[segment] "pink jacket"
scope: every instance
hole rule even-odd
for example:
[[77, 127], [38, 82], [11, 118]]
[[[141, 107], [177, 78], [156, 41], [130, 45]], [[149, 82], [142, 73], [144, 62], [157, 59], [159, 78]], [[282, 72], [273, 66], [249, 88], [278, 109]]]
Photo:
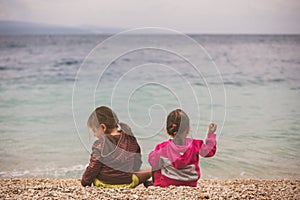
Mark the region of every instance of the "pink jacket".
[[203, 157], [211, 157], [215, 155], [216, 149], [216, 135], [212, 133], [208, 133], [206, 141], [193, 139], [189, 138], [186, 139], [186, 144], [181, 146], [182, 145], [175, 145], [171, 139], [162, 143], [158, 144], [155, 149], [149, 155], [148, 160], [154, 171], [154, 186], [166, 187], [170, 185], [178, 185], [192, 186], [196, 187], [198, 179], [200, 178], [199, 158], [199, 154]]

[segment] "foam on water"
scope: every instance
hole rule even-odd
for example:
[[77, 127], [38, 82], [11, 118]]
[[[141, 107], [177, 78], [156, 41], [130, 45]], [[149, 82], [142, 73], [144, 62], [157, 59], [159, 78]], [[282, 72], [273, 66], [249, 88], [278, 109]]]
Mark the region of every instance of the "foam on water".
[[65, 178], [80, 177], [82, 174], [85, 168], [84, 166], [79, 164], [80, 165], [74, 165], [74, 166], [58, 168], [53, 165], [45, 168], [37, 168], [25, 170], [19, 170], [15, 169], [11, 171], [1, 171], [0, 174], [0, 178], [22, 177], [37, 177], [56, 178]]

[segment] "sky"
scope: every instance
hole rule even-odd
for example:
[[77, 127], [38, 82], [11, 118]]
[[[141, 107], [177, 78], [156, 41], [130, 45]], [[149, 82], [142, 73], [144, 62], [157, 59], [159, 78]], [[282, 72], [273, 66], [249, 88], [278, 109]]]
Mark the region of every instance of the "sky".
[[0, 20], [12, 20], [59, 25], [72, 26], [80, 26], [84, 25], [106, 27], [112, 27], [126, 29], [145, 27], [161, 27], [173, 29], [185, 33], [231, 33], [238, 34], [242, 33], [251, 34], [300, 34], [300, 0], [148, 0], [150, 1], [142, 0], [73, 0], [0, 0]]

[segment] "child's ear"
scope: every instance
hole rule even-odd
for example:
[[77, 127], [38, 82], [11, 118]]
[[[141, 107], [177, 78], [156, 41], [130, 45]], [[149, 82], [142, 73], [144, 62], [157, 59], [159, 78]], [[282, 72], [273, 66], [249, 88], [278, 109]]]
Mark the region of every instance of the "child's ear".
[[102, 127], [103, 132], [106, 132], [107, 128], [105, 124], [100, 124], [101, 129]]

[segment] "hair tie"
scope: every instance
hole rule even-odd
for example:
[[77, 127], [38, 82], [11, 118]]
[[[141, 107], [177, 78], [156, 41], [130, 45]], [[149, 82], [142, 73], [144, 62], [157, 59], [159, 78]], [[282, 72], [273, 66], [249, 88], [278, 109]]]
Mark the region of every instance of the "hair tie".
[[119, 123], [117, 125], [117, 131], [120, 132], [122, 131], [122, 129]]
[[173, 122], [172, 127], [176, 127], [178, 126], [174, 123]]

